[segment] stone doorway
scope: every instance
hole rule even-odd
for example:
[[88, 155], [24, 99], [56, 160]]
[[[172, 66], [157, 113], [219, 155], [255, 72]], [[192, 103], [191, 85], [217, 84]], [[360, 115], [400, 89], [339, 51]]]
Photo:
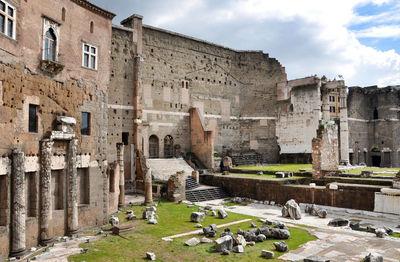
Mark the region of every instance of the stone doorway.
[[381, 163], [381, 156], [379, 155], [373, 155], [372, 157], [371, 155], [372, 162], [372, 166], [379, 167], [380, 167]]
[[151, 135], [149, 139], [149, 158], [159, 158], [159, 140], [157, 136], [155, 135]]
[[164, 157], [167, 158], [172, 158], [174, 155], [174, 141], [172, 136], [168, 135], [164, 138]]

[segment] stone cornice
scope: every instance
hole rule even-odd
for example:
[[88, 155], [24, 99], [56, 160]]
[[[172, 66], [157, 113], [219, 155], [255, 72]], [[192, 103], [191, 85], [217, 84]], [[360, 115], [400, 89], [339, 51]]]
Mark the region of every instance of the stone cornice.
[[70, 0], [73, 2], [89, 10], [102, 16], [111, 20], [115, 17], [115, 14], [110, 12], [95, 5], [86, 0]]

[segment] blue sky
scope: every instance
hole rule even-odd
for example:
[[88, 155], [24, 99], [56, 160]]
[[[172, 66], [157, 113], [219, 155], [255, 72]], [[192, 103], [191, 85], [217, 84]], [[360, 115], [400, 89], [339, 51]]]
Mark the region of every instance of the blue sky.
[[299, 78], [317, 74], [319, 76], [325, 75], [332, 79], [342, 74], [348, 86], [356, 85], [361, 86], [377, 85], [382, 86], [400, 84], [400, 0], [394, 0], [268, 0], [121, 0], [91, 0], [91, 2], [118, 14], [113, 23], [118, 24], [123, 19], [134, 13], [144, 15], [144, 23], [206, 40], [241, 50], [262, 50], [279, 60], [286, 69], [289, 79]]

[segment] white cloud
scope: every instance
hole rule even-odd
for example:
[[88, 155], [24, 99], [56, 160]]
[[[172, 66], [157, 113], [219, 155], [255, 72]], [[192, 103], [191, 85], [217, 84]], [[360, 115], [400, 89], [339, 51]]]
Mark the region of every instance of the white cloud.
[[376, 27], [374, 26], [366, 29], [360, 30], [355, 32], [356, 36], [360, 38], [396, 38], [400, 37], [400, 25], [385, 25]]
[[[358, 85], [362, 86], [375, 85], [400, 84], [400, 55], [394, 50], [384, 51], [363, 45], [357, 38], [364, 37], [398, 37], [400, 33], [399, 22], [400, 1], [394, 0], [284, 0], [276, 1], [254, 0], [192, 0], [188, 1], [174, 0], [130, 0], [132, 13], [138, 12], [144, 15], [144, 23], [156, 26], [217, 43], [237, 49], [250, 49], [263, 50], [279, 60], [286, 69], [289, 78], [298, 78], [316, 74], [320, 76], [325, 75], [332, 78], [339, 74], [343, 75], [348, 85]], [[356, 8], [372, 4], [379, 5], [385, 4], [391, 7], [378, 14], [361, 16], [356, 13]], [[130, 15], [128, 5], [125, 0], [114, 0], [113, 8], [121, 4], [122, 19]], [[356, 25], [364, 25], [364, 29], [355, 32], [349, 28]], [[139, 5], [141, 9], [137, 11]]]

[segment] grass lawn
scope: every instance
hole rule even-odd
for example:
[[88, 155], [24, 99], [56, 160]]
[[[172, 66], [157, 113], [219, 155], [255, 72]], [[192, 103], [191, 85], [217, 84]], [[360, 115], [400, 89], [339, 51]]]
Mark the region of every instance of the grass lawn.
[[[150, 225], [145, 221], [141, 219], [141, 213], [145, 208], [141, 206], [135, 206], [131, 208], [138, 217], [135, 221], [128, 222], [134, 224], [134, 230], [121, 236], [109, 235], [91, 243], [85, 243], [80, 246], [83, 248], [88, 248], [89, 252], [86, 254], [75, 255], [68, 258], [69, 261], [138, 261], [145, 260], [145, 252], [155, 252], [158, 261], [244, 261], [265, 260], [260, 257], [262, 249], [274, 250], [272, 239], [262, 243], [258, 243], [253, 247], [245, 247], [245, 254], [232, 254], [228, 256], [223, 256], [215, 251], [213, 243], [207, 244], [201, 244], [195, 247], [187, 247], [183, 245], [186, 240], [195, 236], [201, 238], [202, 236], [194, 235], [178, 238], [171, 242], [162, 241], [161, 238], [185, 232], [196, 230], [195, 223], [189, 221], [191, 212], [197, 211], [198, 207], [188, 208], [186, 204], [178, 204], [166, 202], [162, 202], [157, 208], [157, 214], [159, 217], [157, 225]], [[291, 238], [286, 241], [289, 246], [290, 250], [295, 250], [299, 245], [317, 239], [303, 230], [295, 228], [290, 228], [291, 234]], [[260, 225], [256, 218], [244, 215], [229, 212], [228, 219], [219, 219], [215, 217], [207, 216], [201, 224], [205, 226], [214, 223], [218, 225], [249, 218]], [[251, 221], [244, 223], [230, 226], [231, 231], [236, 232], [238, 228], [245, 230], [250, 228]], [[125, 213], [121, 213], [117, 214], [120, 219], [120, 223], [125, 223]], [[87, 234], [94, 234], [99, 229], [93, 229]], [[275, 258], [281, 253], [275, 252]], [[223, 229], [219, 229], [218, 234], [223, 231]]]
[[[242, 173], [231, 173], [227, 176], [234, 177], [245, 177], [261, 179], [269, 179], [273, 180], [280, 179], [288, 179], [301, 178], [305, 178], [300, 176], [296, 176], [281, 178], [276, 178], [276, 176], [274, 175], [265, 174], [261, 175], [254, 174]], [[215, 173], [218, 175], [223, 175], [220, 173]]]
[[[362, 171], [371, 171], [375, 174], [373, 175], [387, 175], [391, 176], [396, 174], [399, 170], [400, 172], [400, 168], [388, 168], [370, 167], [366, 167], [364, 168], [360, 168], [348, 170], [342, 171], [343, 173], [360, 174], [361, 174]], [[389, 174], [391, 173], [383, 173], [381, 174], [378, 172], [391, 171], [393, 170], [396, 170], [396, 172]]]
[[299, 172], [299, 169], [310, 169], [306, 171], [312, 172], [311, 171], [312, 165], [310, 164], [278, 164], [274, 165], [257, 166], [251, 165], [245, 165], [234, 167], [234, 169], [242, 169], [253, 170], [268, 171], [272, 171], [277, 172], [275, 171], [292, 172]]

